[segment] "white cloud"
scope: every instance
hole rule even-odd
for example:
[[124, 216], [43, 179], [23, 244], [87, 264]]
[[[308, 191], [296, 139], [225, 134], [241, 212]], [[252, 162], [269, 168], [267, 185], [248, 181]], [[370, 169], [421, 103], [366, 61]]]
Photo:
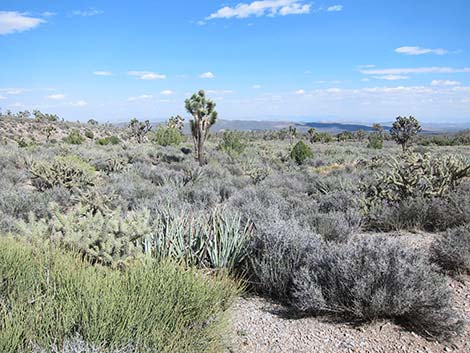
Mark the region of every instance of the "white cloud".
[[408, 79], [409, 78], [408, 76], [400, 75], [394, 75], [390, 74], [390, 75], [377, 76], [373, 76], [373, 78], [383, 80], [393, 81], [400, 80]]
[[32, 17], [26, 14], [14, 11], [0, 11], [0, 35], [13, 34], [11, 33], [27, 31], [34, 28], [38, 26], [42, 23], [46, 22], [44, 19]]
[[161, 95], [165, 95], [169, 96], [167, 95], [172, 95], [174, 92], [171, 90], [164, 90], [160, 92]]
[[207, 72], [200, 74], [200, 76], [198, 77], [206, 79], [211, 79], [215, 78], [215, 75], [211, 72]]
[[16, 102], [14, 103], [9, 105], [10, 107], [15, 108], [22, 108], [26, 106], [22, 103], [20, 102]]
[[40, 15], [44, 17], [49, 17], [56, 16], [57, 14], [56, 12], [44, 11], [46, 12], [42, 12]]
[[328, 93], [340, 93], [343, 91], [339, 88], [338, 88], [332, 87], [334, 88], [329, 88], [325, 90]]
[[72, 106], [77, 107], [84, 107], [88, 105], [88, 103], [87, 102], [83, 100], [81, 100], [74, 102], [70, 103]]
[[104, 13], [104, 11], [93, 8], [90, 8], [86, 10], [76, 10], [72, 11], [71, 15], [74, 16], [90, 17], [93, 16], [100, 15]]
[[110, 71], [94, 71], [93, 74], [97, 76], [112, 76], [112, 72]]
[[148, 80], [165, 79], [167, 75], [152, 72], [148, 71], [130, 71], [129, 70], [128, 75], [137, 77], [142, 80]]
[[459, 81], [443, 80], [433, 80], [431, 83], [432, 86], [456, 86], [460, 85], [460, 83]]
[[329, 6], [327, 9], [328, 12], [335, 12], [342, 11], [343, 7], [343, 5], [332, 5], [334, 6]]
[[403, 75], [409, 74], [432, 73], [455, 73], [470, 72], [470, 68], [462, 68], [440, 67], [419, 67], [415, 68], [400, 68], [378, 69], [361, 69], [360, 72], [367, 75]]
[[62, 100], [66, 97], [65, 96], [64, 94], [54, 94], [47, 96], [48, 99], [55, 100]]
[[304, 89], [299, 89], [294, 92], [296, 95], [302, 95], [306, 93]]
[[440, 48], [435, 49], [425, 48], [417, 46], [404, 46], [395, 49], [395, 52], [400, 54], [411, 55], [418, 55], [429, 54], [444, 55], [448, 53], [448, 51], [444, 49]]
[[139, 101], [151, 99], [152, 97], [152, 95], [142, 94], [143, 95], [132, 97], [130, 97], [126, 100], [129, 102]]
[[17, 95], [21, 94], [26, 90], [19, 88], [7, 88], [9, 89], [5, 89], [4, 92], [9, 95]]
[[231, 94], [235, 92], [232, 90], [207, 90], [207, 93], [214, 95], [222, 95]]
[[310, 13], [311, 5], [303, 3], [303, 1], [297, 0], [262, 0], [258, 1], [254, 1], [250, 3], [240, 3], [233, 7], [226, 6], [213, 13], [205, 19], [209, 20], [221, 18], [236, 18], [240, 19], [254, 16], [258, 17], [266, 15], [272, 17], [280, 15], [280, 16], [304, 14]]
[[256, 84], [251, 87], [254, 89], [260, 89], [261, 87], [261, 85], [257, 84]]
[[0, 95], [0, 100], [4, 100], [7, 98], [2, 95]]

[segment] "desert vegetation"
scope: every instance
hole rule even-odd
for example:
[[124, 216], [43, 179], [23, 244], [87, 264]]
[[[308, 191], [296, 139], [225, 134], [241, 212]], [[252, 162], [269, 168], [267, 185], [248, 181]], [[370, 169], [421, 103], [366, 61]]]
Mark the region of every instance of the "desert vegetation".
[[[38, 112], [2, 115], [0, 119], [0, 270], [0, 351], [5, 352], [72, 352], [72, 347], [81, 347], [83, 352], [222, 352], [226, 347], [230, 305], [242, 291], [275, 300], [294, 316], [323, 316], [358, 324], [386, 319], [429, 339], [450, 340], [462, 334], [466, 323], [454, 306], [453, 292], [447, 284], [450, 279], [470, 273], [470, 151], [468, 131], [453, 135], [424, 136], [416, 118], [398, 117], [390, 132], [376, 124], [371, 132], [359, 131], [334, 135], [312, 129], [303, 132], [294, 127], [277, 131], [210, 131], [217, 122], [216, 104], [200, 91], [184, 102], [189, 116], [189, 133], [184, 133], [184, 119], [178, 115], [158, 126], [133, 118], [126, 127], [100, 124], [94, 120], [84, 124], [63, 121], [58, 117]], [[426, 234], [416, 240], [412, 233]]]

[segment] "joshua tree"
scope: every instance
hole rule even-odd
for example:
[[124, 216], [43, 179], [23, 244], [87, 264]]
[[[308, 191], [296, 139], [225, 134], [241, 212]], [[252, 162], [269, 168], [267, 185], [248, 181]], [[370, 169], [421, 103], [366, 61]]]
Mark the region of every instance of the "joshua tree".
[[318, 133], [317, 135], [317, 130], [314, 128], [310, 128], [310, 130], [309, 128], [307, 132], [309, 139], [309, 141], [312, 143], [316, 141], [317, 139]]
[[193, 138], [196, 157], [200, 165], [204, 165], [204, 157], [203, 150], [204, 144], [208, 136], [209, 130], [212, 125], [215, 124], [217, 117], [217, 113], [215, 109], [216, 104], [212, 100], [206, 99], [205, 92], [201, 89], [199, 92], [192, 95], [191, 98], [185, 100], [185, 104], [186, 110], [194, 117], [190, 121], [190, 127]]
[[421, 127], [417, 119], [412, 116], [408, 117], [403, 117], [399, 116], [394, 123], [390, 131], [390, 136], [394, 139], [396, 143], [402, 146], [403, 151], [406, 151], [411, 143], [413, 138], [421, 131]]
[[167, 127], [169, 128], [173, 128], [177, 130], [182, 134], [184, 126], [184, 118], [178, 115], [174, 116], [171, 116], [168, 121], [167, 123]]
[[56, 127], [52, 125], [45, 125], [47, 126], [43, 127], [42, 131], [46, 137], [46, 142], [49, 142], [52, 134], [57, 131]]
[[149, 120], [147, 120], [143, 122], [138, 121], [135, 117], [129, 122], [130, 133], [132, 137], [135, 137], [138, 143], [143, 143], [144, 139], [147, 134], [152, 128], [151, 124], [150, 124]]

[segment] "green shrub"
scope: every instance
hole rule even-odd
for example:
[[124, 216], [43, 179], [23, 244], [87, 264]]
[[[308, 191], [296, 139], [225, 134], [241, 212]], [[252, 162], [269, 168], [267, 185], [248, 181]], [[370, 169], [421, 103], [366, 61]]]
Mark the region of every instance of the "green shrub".
[[299, 141], [292, 149], [290, 155], [293, 160], [298, 164], [300, 165], [304, 163], [307, 159], [312, 158], [313, 158], [313, 153], [308, 145], [303, 142], [304, 141]]
[[221, 274], [215, 277], [210, 277], [191, 269], [186, 269], [166, 262], [158, 263], [147, 261], [135, 263], [123, 272], [99, 266], [90, 265], [73, 255], [38, 244], [30, 245], [18, 240], [2, 237], [0, 241], [0, 295], [2, 299], [0, 310], [0, 352], [5, 353], [31, 351], [32, 345], [48, 350], [55, 346], [62, 347], [77, 336], [85, 342], [100, 348], [100, 352], [112, 352], [120, 348], [129, 347], [131, 352], [219, 352], [223, 350], [223, 341], [227, 310], [238, 290], [238, 286]]
[[102, 138], [96, 140], [96, 144], [101, 145], [118, 145], [121, 141], [118, 137], [113, 135], [113, 136], [106, 137]]
[[442, 269], [451, 274], [463, 274], [470, 273], [470, 225], [468, 225], [455, 228], [450, 230], [435, 240], [431, 246], [431, 257], [433, 261], [439, 265]]
[[78, 130], [72, 130], [66, 138], [64, 138], [64, 142], [68, 143], [69, 144], [79, 145], [83, 143], [85, 139], [80, 133]]
[[29, 166], [28, 171], [32, 174], [34, 183], [37, 188], [41, 190], [47, 189], [57, 185], [65, 187], [69, 189], [76, 188], [83, 188], [94, 184], [96, 176], [95, 170], [90, 164], [77, 156], [69, 155], [67, 156], [57, 156], [51, 161], [33, 161]]
[[376, 134], [373, 133], [368, 136], [368, 143], [367, 147], [369, 148], [376, 149], [382, 149], [383, 147], [383, 136]]
[[152, 138], [152, 142], [158, 145], [162, 146], [177, 145], [181, 144], [182, 140], [182, 136], [178, 129], [173, 127], [166, 127], [160, 126], [155, 132]]
[[222, 140], [217, 147], [221, 150], [224, 151], [231, 156], [240, 154], [246, 149], [246, 144], [243, 140], [241, 135], [239, 132], [233, 131], [228, 130], [223, 133]]

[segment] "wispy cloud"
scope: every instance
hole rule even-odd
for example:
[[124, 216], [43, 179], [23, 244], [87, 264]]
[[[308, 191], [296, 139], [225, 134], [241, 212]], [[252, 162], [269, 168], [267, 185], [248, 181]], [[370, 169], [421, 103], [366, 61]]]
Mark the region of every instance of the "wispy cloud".
[[404, 46], [395, 49], [395, 52], [400, 54], [417, 56], [416, 55], [432, 54], [439, 55], [444, 55], [448, 53], [448, 50], [447, 50], [440, 48], [433, 49], [420, 47], [418, 46]]
[[12, 95], [17, 95], [21, 94], [25, 92], [25, 89], [21, 88], [2, 88], [1, 90], [0, 88], [0, 92], [4, 92], [5, 94]]
[[74, 102], [70, 103], [72, 106], [77, 107], [84, 107], [88, 105], [88, 103], [87, 102], [83, 100], [81, 100]]
[[261, 85], [257, 84], [256, 84], [251, 87], [254, 89], [260, 89], [261, 87]]
[[311, 5], [298, 0], [261, 0], [259, 1], [254, 1], [250, 3], [240, 3], [233, 7], [227, 6], [221, 8], [207, 17], [206, 20], [218, 19], [225, 18], [225, 19], [234, 18], [242, 19], [254, 16], [258, 17], [265, 16], [271, 16], [269, 17], [280, 16], [306, 14], [310, 13]]
[[166, 96], [174, 94], [175, 93], [171, 90], [164, 90], [159, 93], [162, 95], [166, 95]]
[[414, 74], [437, 73], [457, 73], [470, 72], [470, 68], [463, 68], [441, 67], [419, 67], [415, 68], [400, 68], [378, 69], [361, 69], [360, 72], [367, 75], [401, 75]]
[[200, 74], [200, 76], [198, 77], [205, 79], [211, 79], [215, 78], [215, 75], [211, 72], [207, 72]]
[[456, 86], [460, 85], [460, 83], [459, 81], [445, 80], [433, 80], [431, 83], [432, 86]]
[[7, 98], [2, 95], [0, 95], [0, 100], [4, 100]]
[[132, 97], [130, 97], [126, 100], [129, 102], [139, 101], [146, 100], [153, 98], [153, 96], [152, 95], [142, 94], [143, 95]]
[[93, 74], [97, 76], [112, 76], [112, 72], [110, 71], [94, 71]]
[[38, 26], [42, 23], [46, 22], [45, 20], [37, 17], [32, 17], [27, 14], [14, 11], [0, 11], [0, 35], [5, 35], [20, 32], [26, 31], [34, 28]]
[[379, 76], [374, 76], [373, 78], [382, 80], [393, 81], [400, 80], [404, 80], [409, 78], [408, 76], [400, 75], [396, 75], [391, 74], [387, 75]]
[[48, 99], [55, 100], [61, 100], [65, 99], [65, 95], [63, 94], [54, 94], [47, 96]]
[[85, 10], [75, 10], [71, 12], [72, 17], [73, 16], [77, 16], [88, 17], [100, 15], [104, 13], [105, 12], [92, 7]]
[[294, 94], [299, 95], [304, 95], [306, 93], [304, 89], [299, 89], [295, 91]]
[[342, 11], [343, 7], [343, 5], [332, 5], [334, 6], [329, 6], [327, 9], [328, 12], [337, 12]]
[[129, 70], [128, 75], [137, 77], [139, 79], [144, 80], [148, 80], [165, 79], [167, 75], [152, 72], [150, 71], [130, 71]]

